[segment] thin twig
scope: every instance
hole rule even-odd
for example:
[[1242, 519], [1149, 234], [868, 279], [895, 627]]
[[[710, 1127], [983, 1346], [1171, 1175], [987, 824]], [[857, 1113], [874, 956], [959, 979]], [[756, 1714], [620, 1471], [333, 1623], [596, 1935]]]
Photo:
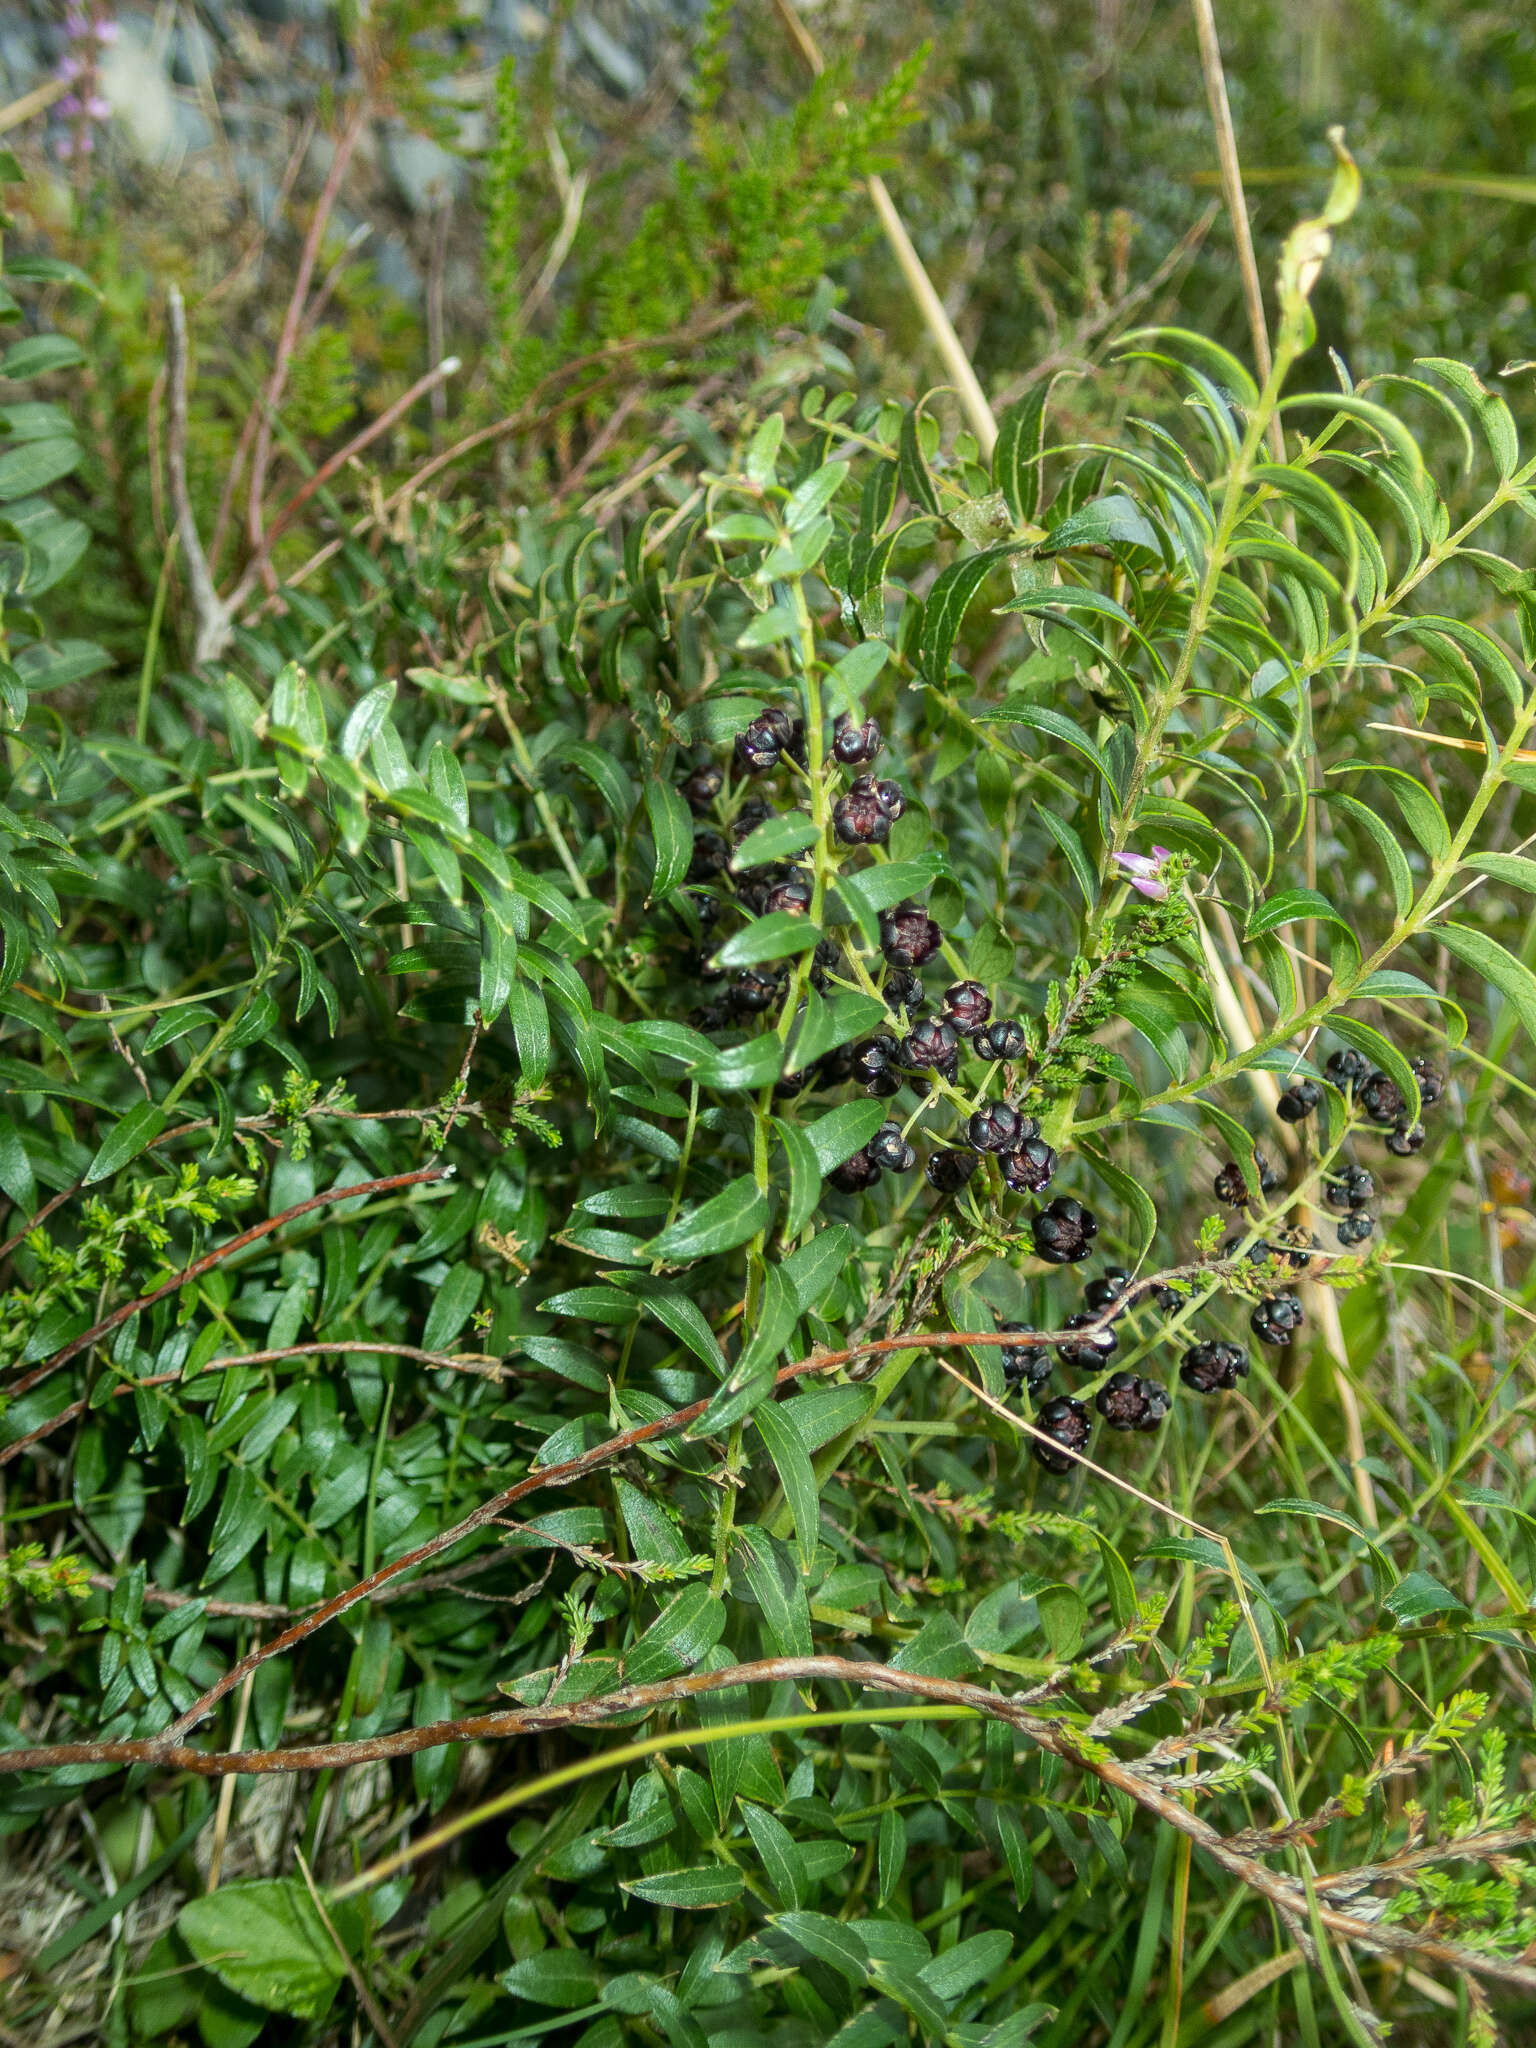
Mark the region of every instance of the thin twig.
[[197, 528], [189, 494], [186, 469], [188, 352], [184, 305], [179, 287], [172, 283], [169, 294], [167, 467], [177, 530], [191, 593], [196, 623], [194, 658], [198, 664], [217, 659], [228, 645], [232, 632], [232, 615], [219, 598]]
[[[1310, 1907], [1302, 1884], [1232, 1847], [1219, 1831], [1145, 1770], [1126, 1764], [1062, 1720], [1040, 1714], [982, 1686], [838, 1656], [764, 1658], [714, 1671], [695, 1671], [651, 1685], [627, 1686], [596, 1698], [468, 1717], [356, 1740], [273, 1751], [209, 1752], [181, 1745], [170, 1730], [162, 1738], [45, 1746], [0, 1753], [0, 1771], [37, 1770], [84, 1762], [151, 1763], [208, 1777], [344, 1768], [466, 1742], [517, 1737], [648, 1713], [720, 1691], [818, 1681], [906, 1696], [1009, 1724], [1041, 1748], [1087, 1771], [1189, 1840], [1222, 1868], [1268, 1901], [1305, 1944]], [[1407, 1927], [1367, 1920], [1319, 1903], [1316, 1916], [1328, 1932], [1377, 1952], [1408, 1954], [1530, 1993], [1536, 1990], [1536, 1969], [1511, 1959], [1436, 1940]], [[518, 1803], [524, 1788], [515, 1787], [477, 1811], [461, 1814], [334, 1890], [333, 1899], [371, 1887], [485, 1819]], [[675, 1731], [569, 1767], [582, 1776], [634, 1760], [637, 1752], [671, 1743], [727, 1740], [752, 1726], [746, 1721]], [[836, 1712], [803, 1718], [836, 1724]]]
[[[1217, 147], [1223, 193], [1232, 226], [1259, 383], [1266, 383], [1273, 368], [1260, 279], [1255, 255], [1212, 0], [1191, 0], [1204, 76]], [[1277, 409], [1269, 421], [1268, 438], [1275, 461], [1284, 462], [1283, 428]]]

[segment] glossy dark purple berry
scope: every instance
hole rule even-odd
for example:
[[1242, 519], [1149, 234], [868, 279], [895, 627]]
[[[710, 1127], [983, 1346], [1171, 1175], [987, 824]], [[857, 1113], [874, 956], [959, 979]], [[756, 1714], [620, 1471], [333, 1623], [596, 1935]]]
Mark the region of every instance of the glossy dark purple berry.
[[1213, 1186], [1215, 1197], [1229, 1207], [1244, 1208], [1248, 1199], [1247, 1185], [1240, 1166], [1234, 1162], [1227, 1162], [1216, 1176]]
[[942, 1001], [943, 1014], [959, 1033], [969, 1036], [980, 1030], [989, 1020], [991, 1013], [991, 1000], [984, 986], [977, 981], [963, 981], [951, 985], [944, 993]]
[[905, 904], [881, 913], [880, 921], [881, 945], [888, 963], [901, 968], [919, 967], [939, 951], [942, 944], [942, 934], [938, 925], [918, 906]]
[[773, 1083], [772, 1092], [775, 1098], [790, 1099], [806, 1091], [815, 1077], [812, 1071], [797, 1071], [783, 1075]]
[[1163, 1285], [1154, 1285], [1149, 1291], [1150, 1298], [1155, 1307], [1164, 1313], [1171, 1313], [1182, 1306], [1184, 1298], [1173, 1288]]
[[883, 735], [878, 724], [872, 717], [855, 726], [848, 713], [838, 715], [835, 725], [832, 750], [837, 762], [847, 766], [857, 766], [874, 760], [883, 748]]
[[1048, 1187], [1056, 1172], [1058, 1161], [1054, 1150], [1038, 1136], [1025, 1139], [1014, 1152], [1004, 1155], [1001, 1164], [1005, 1183], [1014, 1192], [1041, 1193]]
[[896, 782], [889, 780], [881, 780], [875, 784], [875, 794], [882, 810], [888, 820], [894, 823], [904, 815], [907, 801], [904, 792]]
[[1069, 1472], [1076, 1461], [1069, 1453], [1083, 1450], [1088, 1443], [1090, 1432], [1089, 1412], [1083, 1404], [1070, 1397], [1055, 1397], [1041, 1407], [1036, 1417], [1036, 1427], [1048, 1441], [1043, 1441], [1041, 1436], [1031, 1437], [1031, 1447], [1036, 1460], [1048, 1470], [1059, 1474]]
[[803, 914], [809, 909], [813, 893], [813, 885], [810, 879], [802, 875], [792, 875], [771, 885], [764, 894], [763, 905], [764, 912], [769, 914], [782, 911]]
[[747, 773], [762, 773], [772, 768], [792, 742], [793, 728], [789, 715], [779, 707], [769, 707], [750, 722], [736, 738], [735, 751], [738, 765]]
[[1406, 1119], [1400, 1119], [1385, 1140], [1388, 1151], [1399, 1157], [1408, 1157], [1418, 1152], [1424, 1146], [1426, 1133], [1422, 1123], [1408, 1123]]
[[1288, 1345], [1305, 1319], [1302, 1304], [1297, 1296], [1288, 1293], [1265, 1298], [1258, 1303], [1250, 1315], [1250, 1327], [1262, 1343], [1275, 1346]]
[[1322, 1191], [1327, 1205], [1334, 1210], [1357, 1210], [1366, 1207], [1375, 1196], [1374, 1176], [1366, 1169], [1352, 1164], [1343, 1168], [1338, 1178], [1324, 1181]]
[[1180, 1366], [1180, 1377], [1183, 1383], [1198, 1393], [1210, 1394], [1235, 1389], [1240, 1377], [1246, 1377], [1250, 1369], [1248, 1356], [1244, 1348], [1223, 1340], [1210, 1340], [1197, 1343], [1184, 1352]]
[[871, 778], [863, 776], [834, 804], [832, 816], [835, 835], [845, 845], [884, 845], [889, 838], [891, 818], [881, 804]]
[[1038, 1136], [1039, 1126], [1033, 1118], [1025, 1118], [1005, 1102], [983, 1104], [969, 1117], [966, 1136], [969, 1144], [979, 1151], [1001, 1153], [1015, 1151], [1025, 1139]]
[[817, 943], [812, 956], [812, 965], [809, 979], [811, 987], [821, 993], [826, 991], [829, 972], [843, 965], [840, 947], [833, 941], [822, 939]]
[[1256, 1150], [1254, 1156], [1261, 1192], [1265, 1194], [1272, 1193], [1284, 1184], [1284, 1176], [1282, 1172], [1272, 1166], [1263, 1153]]
[[[1113, 1329], [1106, 1327], [1086, 1337], [1070, 1339], [1058, 1344], [1057, 1353], [1062, 1362], [1070, 1368], [1086, 1372], [1096, 1372], [1118, 1348], [1118, 1337]], [[1064, 1330], [1081, 1330], [1095, 1321], [1095, 1315], [1086, 1311], [1068, 1317], [1063, 1325]]]
[[1171, 1404], [1167, 1389], [1159, 1383], [1122, 1370], [1114, 1374], [1098, 1392], [1094, 1402], [1098, 1412], [1110, 1428], [1120, 1431], [1151, 1431], [1156, 1429], [1168, 1412]]
[[[1022, 1385], [1032, 1393], [1049, 1379], [1052, 1369], [1051, 1354], [1045, 1345], [1022, 1346], [1000, 1346], [1000, 1357], [1005, 1379], [1012, 1390]], [[1005, 1322], [999, 1326], [1000, 1330], [1013, 1333], [1034, 1335], [1033, 1326], [1015, 1322]]]
[[696, 815], [706, 812], [723, 787], [723, 773], [718, 765], [707, 763], [694, 768], [680, 785], [681, 793], [689, 807]]
[[719, 833], [706, 830], [695, 832], [687, 877], [690, 882], [704, 882], [723, 872], [728, 864], [729, 852], [725, 841]]
[[1347, 1247], [1352, 1247], [1363, 1243], [1369, 1239], [1376, 1227], [1376, 1219], [1370, 1212], [1363, 1210], [1353, 1210], [1340, 1219], [1335, 1229], [1340, 1245]]
[[1276, 1106], [1276, 1114], [1285, 1122], [1296, 1125], [1311, 1116], [1323, 1098], [1321, 1084], [1308, 1078], [1303, 1078], [1284, 1091], [1280, 1096]]
[[889, 968], [885, 975], [881, 991], [888, 1008], [894, 1011], [905, 1009], [909, 1017], [915, 1017], [926, 1003], [926, 991], [920, 976], [909, 970]]
[[896, 1093], [901, 1081], [892, 1069], [898, 1047], [895, 1038], [888, 1034], [879, 1034], [857, 1045], [852, 1058], [851, 1077], [873, 1095], [884, 1096]]
[[1048, 1263], [1059, 1264], [1077, 1263], [1089, 1256], [1092, 1242], [1098, 1232], [1098, 1223], [1092, 1212], [1074, 1198], [1060, 1197], [1051, 1202], [1033, 1221], [1031, 1231], [1036, 1254]]
[[1419, 1057], [1411, 1061], [1411, 1067], [1419, 1085], [1421, 1104], [1424, 1108], [1431, 1107], [1442, 1098], [1445, 1086], [1444, 1077], [1428, 1058]]
[[901, 1043], [895, 1055], [895, 1063], [905, 1069], [913, 1071], [936, 1069], [943, 1070], [954, 1057], [957, 1050], [956, 1034], [950, 1026], [941, 1019], [925, 1019], [916, 1023], [911, 1032]]
[[892, 1119], [883, 1124], [865, 1148], [870, 1158], [884, 1170], [896, 1173], [908, 1172], [916, 1164], [916, 1153], [904, 1137], [901, 1125]]
[[1370, 1064], [1365, 1055], [1353, 1048], [1345, 1048], [1331, 1053], [1325, 1064], [1325, 1074], [1341, 1091], [1353, 1088], [1358, 1091], [1371, 1074]]
[[1026, 1035], [1022, 1026], [1016, 1019], [993, 1019], [976, 1034], [973, 1041], [974, 1049], [980, 1057], [996, 1062], [1017, 1060], [1023, 1056], [1027, 1045]]
[[1384, 1126], [1392, 1126], [1406, 1115], [1406, 1101], [1399, 1084], [1379, 1070], [1371, 1073], [1357, 1092], [1360, 1105], [1371, 1121]]
[[975, 1152], [957, 1148], [941, 1148], [930, 1155], [925, 1167], [925, 1173], [930, 1185], [942, 1194], [956, 1193], [965, 1186], [975, 1172], [980, 1159]]
[[1129, 1282], [1130, 1276], [1126, 1270], [1116, 1267], [1109, 1267], [1099, 1276], [1090, 1281], [1085, 1290], [1085, 1306], [1090, 1313], [1097, 1314], [1108, 1308], [1122, 1296]]
[[747, 1014], [755, 1014], [767, 1010], [779, 997], [781, 984], [778, 977], [760, 968], [747, 968], [736, 978], [728, 992], [728, 1000], [733, 1010]]
[[845, 1193], [855, 1193], [868, 1189], [877, 1183], [881, 1175], [881, 1167], [869, 1155], [868, 1150], [860, 1149], [829, 1172], [827, 1177], [832, 1186]]

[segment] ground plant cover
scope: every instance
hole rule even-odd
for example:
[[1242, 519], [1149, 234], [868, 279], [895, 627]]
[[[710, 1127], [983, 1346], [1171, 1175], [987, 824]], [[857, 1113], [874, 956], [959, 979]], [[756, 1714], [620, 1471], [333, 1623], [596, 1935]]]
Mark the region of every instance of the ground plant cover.
[[[48, 82], [0, 113], [0, 938], [0, 2041], [62, 2044], [877, 2048], [1522, 2042], [1536, 2019], [1532, 1105], [1536, 1076], [1536, 440], [1510, 227], [1445, 249], [1536, 153], [1526, 32], [1466, 24], [1438, 120], [1489, 76], [1512, 172], [1454, 171], [1399, 306], [1370, 131], [1280, 108], [1262, 139], [1300, 140], [1249, 229], [1230, 117], [1269, 18], [1197, 5], [1115, 86], [1044, 10], [1018, 8], [1042, 155], [1076, 170], [1036, 208], [1008, 121], [980, 92], [997, 14], [712, 5], [667, 26], [645, 122], [598, 103], [583, 63], [626, 76], [608, 16], [563, 8], [465, 83], [476, 22], [415, 0], [297, 30], [179, 9], [171, 75], [210, 108], [289, 66], [328, 65], [261, 220], [229, 188], [211, 247], [184, 192], [116, 132], [114, 52], [160, 50], [144, 23], [72, 10]], [[427, 225], [423, 295], [391, 289], [358, 253], [382, 134], [413, 134], [464, 175]], [[1120, 151], [1168, 64], [1214, 183], [1155, 193]]]

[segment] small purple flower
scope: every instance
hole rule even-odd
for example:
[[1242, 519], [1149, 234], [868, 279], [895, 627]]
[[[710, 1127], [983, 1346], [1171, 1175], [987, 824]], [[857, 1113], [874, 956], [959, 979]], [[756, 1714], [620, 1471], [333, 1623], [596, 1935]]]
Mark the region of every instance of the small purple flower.
[[1171, 850], [1160, 846], [1154, 846], [1151, 855], [1116, 853], [1112, 857], [1124, 872], [1124, 877], [1137, 892], [1154, 901], [1166, 901], [1169, 893], [1168, 885], [1162, 878], [1163, 865], [1172, 857]]

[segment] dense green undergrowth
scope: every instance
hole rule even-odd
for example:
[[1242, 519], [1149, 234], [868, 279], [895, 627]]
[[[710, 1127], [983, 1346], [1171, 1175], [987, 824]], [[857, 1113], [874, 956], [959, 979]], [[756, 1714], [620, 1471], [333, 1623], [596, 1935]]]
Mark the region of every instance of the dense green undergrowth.
[[[54, 259], [5, 258], [32, 330], [4, 360], [4, 792], [0, 823], [4, 1693], [0, 1697], [6, 2024], [24, 2039], [434, 2043], [1016, 2045], [1519, 2040], [1528, 2023], [1532, 1528], [1528, 1122], [1535, 1012], [1533, 459], [1493, 381], [1447, 357], [1318, 389], [1312, 298], [1358, 194], [1344, 156], [1328, 203], [1282, 250], [1272, 377], [1186, 325], [1126, 331], [1100, 375], [1033, 381], [984, 453], [946, 401], [870, 391], [827, 339], [825, 291], [802, 334], [739, 340], [691, 450], [585, 498], [508, 497], [486, 472], [361, 513], [316, 487], [268, 600], [256, 565], [216, 657], [191, 658], [215, 611], [195, 592], [173, 620], [163, 555], [137, 670], [70, 630], [72, 594], [105, 547], [82, 387], [101, 367], [31, 310], [100, 286]], [[311, 442], [339, 429], [322, 361], [298, 380]], [[658, 404], [701, 365], [664, 347], [644, 360]], [[218, 516], [204, 476], [178, 545]], [[684, 326], [728, 289], [656, 314]]]

